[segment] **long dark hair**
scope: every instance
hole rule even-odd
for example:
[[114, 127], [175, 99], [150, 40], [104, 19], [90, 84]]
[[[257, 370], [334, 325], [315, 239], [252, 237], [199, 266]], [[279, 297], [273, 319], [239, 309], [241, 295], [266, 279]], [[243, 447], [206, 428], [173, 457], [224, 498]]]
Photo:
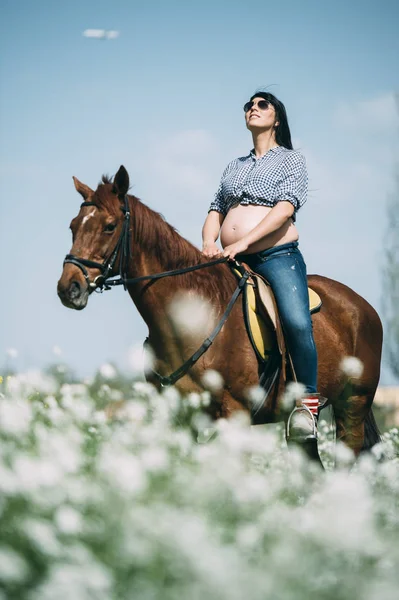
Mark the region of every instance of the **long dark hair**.
[[283, 146], [288, 149], [293, 149], [290, 130], [286, 110], [284, 104], [272, 94], [267, 92], [260, 91], [253, 94], [250, 99], [251, 101], [255, 98], [260, 97], [270, 102], [274, 106], [276, 113], [276, 118], [279, 122], [279, 124], [275, 129], [275, 137], [277, 145]]

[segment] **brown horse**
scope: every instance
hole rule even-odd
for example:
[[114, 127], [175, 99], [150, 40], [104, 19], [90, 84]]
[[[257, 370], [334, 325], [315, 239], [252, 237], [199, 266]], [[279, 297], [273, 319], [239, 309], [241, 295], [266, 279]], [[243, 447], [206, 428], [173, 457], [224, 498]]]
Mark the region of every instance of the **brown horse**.
[[[91, 291], [107, 277], [117, 275], [119, 266], [123, 277], [135, 278], [210, 262], [199, 250], [181, 236], [163, 218], [132, 195], [127, 195], [130, 177], [122, 165], [112, 182], [105, 176], [95, 191], [74, 178], [75, 187], [84, 199], [79, 213], [71, 222], [73, 241], [71, 254], [67, 256], [58, 286], [59, 297], [65, 306], [80, 310], [86, 306]], [[320, 311], [312, 315], [314, 336], [318, 352], [318, 390], [333, 406], [337, 429], [337, 438], [344, 442], [357, 454], [363, 449], [369, 448], [379, 440], [371, 407], [379, 379], [382, 344], [382, 327], [379, 317], [370, 304], [347, 286], [322, 276], [309, 275], [309, 285], [323, 298]], [[223, 314], [237, 286], [237, 280], [227, 264], [217, 264], [172, 277], [139, 280], [126, 286], [131, 297], [149, 330], [149, 341], [156, 358], [156, 371], [165, 376], [179, 368], [204, 340]], [[203, 391], [202, 376], [207, 369], [217, 370], [223, 377], [224, 385], [221, 391], [213, 394], [210, 411], [214, 418], [226, 417], [238, 410], [250, 411], [248, 388], [257, 385], [259, 380], [258, 362], [245, 328], [241, 302], [236, 302], [228, 318], [211, 346], [175, 385], [182, 392]], [[168, 308], [178, 292], [200, 297], [210, 303], [208, 325], [198, 333], [177, 331]], [[257, 424], [281, 420], [280, 399], [284, 384], [281, 380], [277, 395], [269, 395], [257, 417]], [[363, 375], [351, 381], [348, 399], [348, 379], [341, 374], [340, 363], [345, 356], [356, 356], [364, 365]]]

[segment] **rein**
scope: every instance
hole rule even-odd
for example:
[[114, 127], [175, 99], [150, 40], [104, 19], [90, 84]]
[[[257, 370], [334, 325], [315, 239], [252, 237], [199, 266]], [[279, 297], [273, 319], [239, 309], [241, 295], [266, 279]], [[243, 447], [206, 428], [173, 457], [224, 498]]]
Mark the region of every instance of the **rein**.
[[[145, 280], [155, 280], [171, 276], [179, 275], [229, 261], [226, 257], [185, 268], [172, 270], [150, 275], [128, 278], [126, 276], [128, 259], [131, 254], [130, 235], [130, 213], [127, 194], [124, 198], [124, 207], [120, 207], [124, 215], [124, 220], [120, 236], [112, 253], [101, 263], [67, 254], [63, 264], [72, 264], [78, 267], [82, 272], [88, 285], [89, 293], [96, 291], [102, 292], [118, 285], [123, 285], [126, 291], [126, 286]], [[238, 297], [242, 291], [250, 274], [237, 260], [234, 267], [239, 270], [242, 276], [220, 320], [212, 332], [196, 352], [169, 376], [164, 376], [156, 372], [152, 371], [163, 387], [173, 385], [192, 367], [211, 345], [226, 321]], [[119, 278], [108, 277], [114, 267], [120, 249]], [[99, 269], [102, 273], [91, 282], [86, 267]], [[85, 202], [81, 203], [81, 207], [88, 206], [99, 206], [94, 202]], [[148, 344], [150, 339], [146, 338], [144, 344]]]

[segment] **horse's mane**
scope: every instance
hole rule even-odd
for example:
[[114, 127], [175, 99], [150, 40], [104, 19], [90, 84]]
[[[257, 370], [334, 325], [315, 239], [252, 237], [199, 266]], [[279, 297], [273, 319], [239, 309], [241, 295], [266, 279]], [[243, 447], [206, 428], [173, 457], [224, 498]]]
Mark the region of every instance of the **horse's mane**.
[[[128, 195], [131, 208], [133, 231], [133, 238], [143, 251], [156, 256], [164, 271], [183, 268], [209, 262], [211, 259], [206, 257], [190, 242], [181, 236], [174, 227], [167, 222], [162, 214], [151, 209], [134, 195]], [[203, 293], [224, 303], [229, 300], [237, 284], [235, 278], [227, 264], [220, 264], [184, 274], [179, 277], [179, 286]], [[95, 193], [96, 201], [112, 214], [117, 214], [120, 206], [115, 203], [115, 196], [112, 192], [112, 179], [104, 174], [100, 183]]]

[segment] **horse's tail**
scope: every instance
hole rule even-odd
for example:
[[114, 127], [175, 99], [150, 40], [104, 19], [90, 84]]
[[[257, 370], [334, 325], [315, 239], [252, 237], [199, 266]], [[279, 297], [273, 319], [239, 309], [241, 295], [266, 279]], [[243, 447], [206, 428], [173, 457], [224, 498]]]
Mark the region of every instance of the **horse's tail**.
[[378, 428], [372, 409], [370, 409], [364, 423], [364, 440], [363, 445], [361, 451], [366, 451], [371, 449], [375, 445], [381, 442], [381, 434]]

